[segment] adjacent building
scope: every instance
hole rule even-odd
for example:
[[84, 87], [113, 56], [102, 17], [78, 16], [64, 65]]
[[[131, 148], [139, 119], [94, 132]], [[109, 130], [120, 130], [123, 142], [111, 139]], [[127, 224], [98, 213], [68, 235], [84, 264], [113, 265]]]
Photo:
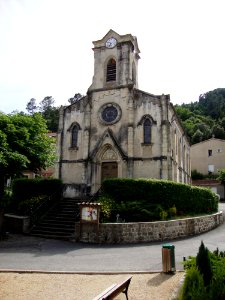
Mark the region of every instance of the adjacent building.
[[[225, 140], [223, 140], [212, 137], [212, 138], [193, 145], [191, 147], [191, 166], [192, 170], [195, 170], [202, 174], [206, 177], [215, 177], [219, 174], [218, 170], [225, 169]], [[193, 180], [193, 184], [196, 185], [207, 187], [211, 188], [214, 192], [220, 195], [220, 197], [224, 199], [224, 187], [219, 181], [214, 178], [214, 179], [197, 180]]]
[[60, 114], [58, 136], [58, 159], [56, 167], [56, 177], [61, 178], [65, 186], [65, 197], [74, 197], [96, 193], [101, 186], [102, 180], [106, 178], [124, 177], [129, 178], [154, 178], [172, 180], [177, 182], [190, 183], [190, 145], [168, 95], [155, 95], [138, 89], [138, 62], [140, 58], [140, 51], [138, 45], [137, 38], [130, 34], [120, 35], [111, 29], [102, 39], [93, 42], [94, 62], [94, 74], [91, 86], [89, 87], [86, 95], [71, 105], [60, 108]]

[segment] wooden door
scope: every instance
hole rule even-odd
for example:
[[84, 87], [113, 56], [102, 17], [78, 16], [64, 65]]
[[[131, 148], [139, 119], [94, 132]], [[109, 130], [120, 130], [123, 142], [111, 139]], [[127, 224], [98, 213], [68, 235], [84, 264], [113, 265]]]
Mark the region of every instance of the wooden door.
[[102, 163], [101, 175], [101, 179], [103, 180], [107, 178], [117, 178], [118, 176], [118, 167], [117, 162], [106, 162]]

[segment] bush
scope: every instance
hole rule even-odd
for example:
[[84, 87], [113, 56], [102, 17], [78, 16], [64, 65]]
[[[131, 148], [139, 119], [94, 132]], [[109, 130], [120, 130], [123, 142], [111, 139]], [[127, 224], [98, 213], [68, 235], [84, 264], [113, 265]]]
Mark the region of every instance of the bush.
[[[132, 202], [136, 210], [135, 214], [139, 214], [142, 208], [152, 214], [152, 207], [160, 205], [164, 211], [168, 212], [168, 216], [172, 216], [172, 215], [182, 211], [185, 214], [206, 214], [216, 212], [218, 209], [218, 201], [214, 193], [208, 189], [173, 182], [164, 180], [150, 179], [137, 179], [118, 178], [114, 179], [110, 179], [104, 180], [102, 185], [103, 195], [115, 201], [116, 205], [128, 207]], [[138, 203], [138, 206], [135, 204]]]
[[[225, 258], [224, 253], [217, 248], [213, 253], [208, 250], [204, 245], [202, 241], [198, 253], [196, 257], [190, 257], [189, 260], [184, 263], [184, 267], [186, 271], [186, 276], [185, 278], [181, 296], [179, 299], [183, 300], [190, 299], [197, 299], [196, 294], [201, 300], [202, 294], [205, 300], [221, 300], [225, 299]], [[198, 271], [202, 278], [203, 286], [198, 277], [196, 270]], [[201, 289], [201, 293], [197, 290]], [[193, 288], [194, 292], [191, 292]], [[197, 285], [198, 287], [196, 292]]]
[[204, 284], [207, 288], [211, 282], [212, 278], [212, 270], [211, 263], [208, 250], [204, 245], [203, 240], [200, 245], [198, 253], [196, 257], [196, 265], [198, 269], [202, 275], [203, 276]]
[[182, 300], [203, 300], [207, 299], [206, 296], [206, 288], [205, 290], [204, 282], [202, 276], [197, 268], [193, 267], [187, 270], [184, 282], [182, 289]]
[[61, 197], [62, 193], [62, 184], [61, 180], [49, 178], [48, 179], [42, 178], [34, 179], [20, 178], [22, 179], [17, 179], [13, 181], [12, 186], [12, 202], [11, 207], [14, 212], [21, 214], [28, 214], [40, 205], [37, 203], [41, 201], [45, 198], [49, 197], [53, 200], [48, 202], [50, 206], [50, 203], [58, 201]]
[[204, 175], [196, 170], [192, 170], [194, 171], [191, 171], [191, 178], [194, 180], [203, 179], [206, 177]]
[[49, 178], [39, 178], [35, 179], [19, 178], [21, 179], [17, 179], [13, 180], [12, 187], [13, 197], [19, 202], [36, 196], [43, 195], [52, 196], [53, 194], [56, 198], [60, 198], [62, 193], [62, 184], [61, 180], [57, 179]]
[[25, 200], [20, 202], [18, 206], [17, 212], [22, 215], [26, 215], [30, 216], [41, 204], [42, 203], [46, 200], [46, 196], [45, 196], [41, 195], [43, 196], [33, 197], [30, 199]]

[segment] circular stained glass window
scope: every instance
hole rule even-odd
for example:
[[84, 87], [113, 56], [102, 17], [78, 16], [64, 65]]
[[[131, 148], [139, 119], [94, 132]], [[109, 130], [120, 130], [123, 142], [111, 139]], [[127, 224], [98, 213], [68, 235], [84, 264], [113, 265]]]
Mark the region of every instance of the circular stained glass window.
[[121, 114], [121, 110], [119, 106], [115, 104], [107, 104], [102, 107], [101, 106], [100, 113], [100, 120], [104, 123], [109, 124], [113, 124], [119, 121]]

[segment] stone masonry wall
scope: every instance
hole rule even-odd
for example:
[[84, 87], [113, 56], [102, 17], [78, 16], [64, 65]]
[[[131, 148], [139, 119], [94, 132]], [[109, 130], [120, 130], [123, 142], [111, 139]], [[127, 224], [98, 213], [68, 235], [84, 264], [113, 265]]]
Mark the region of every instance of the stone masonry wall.
[[219, 212], [214, 214], [205, 216], [168, 221], [150, 222], [126, 223], [102, 223], [98, 226], [97, 224], [83, 223], [82, 224], [78, 223], [75, 224], [75, 240], [77, 241], [89, 243], [134, 243], [158, 241], [168, 240], [186, 237], [206, 232], [220, 225], [224, 222], [223, 212]]

